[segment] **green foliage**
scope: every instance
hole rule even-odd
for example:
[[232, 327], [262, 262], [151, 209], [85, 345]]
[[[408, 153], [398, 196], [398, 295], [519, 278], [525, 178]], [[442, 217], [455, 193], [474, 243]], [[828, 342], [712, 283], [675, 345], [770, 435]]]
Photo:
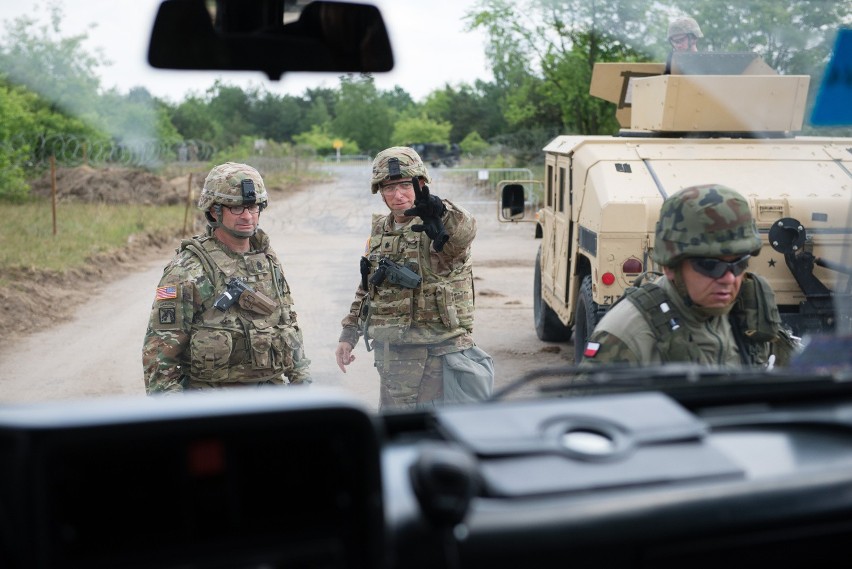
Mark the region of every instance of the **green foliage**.
[[222, 147], [235, 145], [242, 137], [251, 135], [255, 130], [250, 120], [251, 116], [251, 101], [256, 98], [256, 91], [245, 91], [239, 86], [229, 85], [217, 80], [207, 92], [208, 102], [208, 111], [211, 115], [222, 127], [221, 140], [217, 146]]
[[243, 162], [248, 163], [254, 157], [262, 156], [265, 158], [284, 158], [292, 155], [293, 151], [293, 146], [289, 143], [281, 143], [269, 140], [256, 138], [248, 135], [242, 137], [236, 144], [220, 150], [211, 158], [210, 163], [211, 165], [219, 164], [230, 161], [235, 162]]
[[200, 140], [214, 143], [220, 140], [223, 132], [223, 127], [208, 111], [208, 104], [200, 98], [195, 96], [191, 96], [170, 110], [170, 118], [172, 123], [183, 138], [189, 140]]
[[783, 2], [771, 0], [746, 0], [730, 4], [721, 4], [712, 0], [675, 0], [674, 4], [685, 13], [692, 15], [699, 23], [705, 36], [699, 45], [701, 49], [717, 51], [752, 51], [759, 54], [771, 67], [784, 74], [809, 74], [826, 63], [834, 40], [835, 31], [839, 26], [852, 24], [852, 3], [823, 0], [790, 0]]
[[478, 132], [474, 131], [466, 136], [459, 144], [461, 151], [467, 154], [476, 155], [484, 154], [489, 147], [489, 144], [480, 136]]
[[100, 97], [102, 108], [100, 115], [100, 121], [115, 140], [129, 144], [146, 142], [156, 140], [165, 145], [173, 145], [179, 143], [182, 137], [171, 121], [165, 106], [150, 95], [146, 89], [137, 86], [125, 96], [112, 89]]
[[[484, 0], [468, 16], [468, 29], [484, 29], [490, 38], [486, 53], [494, 71], [495, 81], [502, 94], [498, 104], [509, 126], [515, 129], [545, 128], [558, 120], [563, 131], [584, 134], [608, 134], [617, 130], [612, 105], [591, 97], [588, 93], [592, 69], [597, 62], [620, 61], [664, 61], [670, 49], [665, 38], [667, 23], [676, 15], [687, 14], [697, 18], [705, 36], [698, 47], [718, 51], [753, 51], [761, 55], [768, 64], [783, 73], [811, 74], [825, 63], [837, 26], [852, 24], [852, 3], [823, 0], [795, 0], [781, 3], [774, 0], [748, 0], [737, 3], [721, 3], [715, 0], [623, 0], [607, 3], [582, 0], [529, 0], [518, 2], [503, 0]], [[445, 101], [441, 108], [449, 108]]]
[[338, 137], [328, 132], [327, 126], [313, 125], [309, 131], [299, 134], [294, 137], [294, 141], [301, 145], [307, 146], [313, 148], [318, 155], [325, 156], [335, 154], [334, 142], [337, 140], [342, 141], [341, 154], [358, 154], [360, 151], [356, 142]]
[[27, 94], [19, 90], [0, 84], [0, 178], [3, 182], [0, 186], [0, 198], [7, 200], [21, 200], [26, 197], [30, 187], [25, 182], [26, 175], [22, 165], [31, 151], [30, 145], [26, 141], [22, 141], [17, 137], [18, 133], [31, 131], [35, 124], [35, 118], [29, 111], [29, 105], [27, 100]]
[[392, 145], [402, 146], [420, 142], [423, 143], [432, 143], [449, 144], [449, 135], [452, 125], [447, 122], [441, 122], [432, 120], [423, 116], [402, 118], [395, 123], [393, 134], [391, 141]]
[[371, 76], [367, 75], [355, 76], [341, 77], [340, 95], [336, 105], [336, 115], [331, 124], [331, 131], [343, 138], [355, 141], [360, 148], [370, 154], [374, 154], [390, 145], [394, 112], [386, 100], [381, 97]]
[[52, 3], [47, 9], [50, 23], [39, 26], [35, 17], [31, 15], [23, 16], [4, 23], [4, 31], [0, 48], [0, 67], [6, 74], [10, 81], [28, 88], [54, 104], [55, 108], [72, 115], [92, 119], [97, 115], [94, 103], [97, 99], [99, 84], [96, 69], [108, 62], [99, 54], [91, 54], [84, 49], [83, 44], [88, 37], [86, 33], [63, 38], [61, 24], [64, 16], [61, 6]]
[[424, 112], [431, 119], [451, 123], [450, 142], [457, 142], [473, 131], [479, 132], [484, 138], [489, 138], [507, 129], [509, 124], [501, 111], [500, 100], [504, 93], [494, 84], [477, 80], [473, 86], [464, 84], [454, 87], [448, 85], [429, 94], [423, 105]]
[[[20, 180], [25, 163], [41, 164], [70, 137], [93, 148], [117, 143], [124, 146], [145, 145], [153, 138], [165, 149], [189, 140], [219, 151], [218, 157], [234, 159], [229, 153], [254, 153], [254, 140], [264, 140], [297, 162], [300, 147], [322, 155], [333, 153], [332, 141], [343, 140], [342, 153], [374, 153], [390, 145], [420, 142], [461, 143], [466, 152], [494, 153], [494, 160], [524, 162], [540, 160], [542, 146], [557, 133], [612, 134], [618, 130], [613, 105], [588, 95], [592, 69], [598, 61], [663, 61], [670, 50], [664, 35], [670, 17], [686, 13], [697, 18], [706, 36], [698, 46], [702, 49], [733, 51], [754, 50], [781, 73], [812, 73], [826, 62], [837, 26], [852, 24], [852, 4], [825, 0], [747, 0], [733, 4], [707, 0], [618, 0], [607, 3], [577, 0], [481, 0], [466, 17], [468, 29], [482, 29], [488, 34], [487, 56], [495, 80], [442, 86], [417, 104], [402, 87], [380, 92], [370, 74], [341, 76], [339, 88], [308, 89], [300, 96], [274, 94], [259, 86], [218, 83], [202, 94], [193, 94], [177, 104], [164, 103], [139, 86], [127, 94], [101, 89], [98, 70], [109, 63], [100, 53], [85, 50], [86, 33], [67, 38], [60, 27], [64, 14], [57, 3], [48, 7], [48, 24], [39, 24], [35, 14], [4, 22], [5, 35], [0, 39], [0, 67], [6, 75], [0, 82], [0, 173], [8, 180]], [[26, 196], [25, 184], [16, 181], [0, 188], [0, 196]], [[813, 74], [812, 87], [822, 78]], [[825, 128], [819, 134], [838, 134]]]
[[663, 20], [661, 5], [651, 0], [624, 0], [612, 3], [592, 3], [580, 0], [531, 0], [511, 4], [503, 0], [485, 0], [480, 11], [471, 15], [469, 27], [485, 29], [491, 38], [486, 52], [495, 71], [495, 79], [504, 90], [501, 107], [508, 124], [514, 128], [535, 129], [561, 122], [565, 131], [586, 134], [610, 133], [616, 125], [611, 109], [593, 99], [588, 93], [592, 69], [598, 61], [642, 61], [650, 22]]

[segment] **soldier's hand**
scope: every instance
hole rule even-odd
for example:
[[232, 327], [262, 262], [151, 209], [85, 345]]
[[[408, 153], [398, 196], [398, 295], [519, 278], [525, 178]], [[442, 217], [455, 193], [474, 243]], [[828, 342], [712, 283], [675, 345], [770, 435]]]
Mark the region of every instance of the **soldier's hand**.
[[353, 346], [349, 343], [345, 341], [340, 341], [335, 351], [336, 359], [338, 365], [342, 372], [346, 373], [345, 367], [353, 362], [356, 358], [354, 354], [352, 354]]
[[434, 249], [440, 253], [449, 238], [441, 218], [446, 211], [446, 207], [438, 196], [430, 194], [429, 188], [425, 185], [421, 187], [417, 177], [412, 177], [415, 194], [415, 207], [405, 211], [405, 215], [417, 215], [423, 220], [423, 224], [416, 224], [412, 226], [412, 231], [424, 232], [432, 239]]
[[428, 218], [436, 218], [440, 219], [446, 211], [446, 207], [439, 197], [431, 194], [428, 186], [424, 185], [421, 188], [418, 177], [412, 177], [412, 184], [414, 188], [415, 196], [414, 206], [403, 213], [408, 216], [418, 216], [425, 221]]
[[426, 218], [423, 224], [416, 224], [412, 225], [411, 230], [419, 232], [424, 231], [432, 240], [435, 251], [441, 252], [444, 246], [450, 237], [446, 231], [444, 226], [440, 218]]

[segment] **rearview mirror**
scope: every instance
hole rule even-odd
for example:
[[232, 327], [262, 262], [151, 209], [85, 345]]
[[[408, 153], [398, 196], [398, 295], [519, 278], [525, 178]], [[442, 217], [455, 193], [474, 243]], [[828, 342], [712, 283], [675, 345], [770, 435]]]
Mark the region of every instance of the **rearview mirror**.
[[153, 67], [165, 69], [262, 71], [272, 80], [278, 80], [285, 71], [333, 72], [384, 72], [393, 69], [393, 57], [389, 38], [380, 12], [375, 6], [345, 2], [315, 1], [306, 5], [296, 21], [285, 23], [285, 0], [257, 0], [251, 3], [240, 0], [216, 0], [215, 17], [207, 10], [205, 0], [163, 0], [155, 20], [148, 51], [148, 61]]

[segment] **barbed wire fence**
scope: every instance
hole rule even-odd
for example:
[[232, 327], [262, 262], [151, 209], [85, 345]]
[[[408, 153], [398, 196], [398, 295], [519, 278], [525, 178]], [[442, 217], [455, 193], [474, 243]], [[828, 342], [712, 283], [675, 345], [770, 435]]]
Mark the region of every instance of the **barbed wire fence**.
[[65, 167], [74, 167], [85, 165], [96, 167], [116, 166], [152, 169], [176, 162], [207, 162], [214, 156], [217, 150], [212, 144], [199, 140], [185, 140], [175, 143], [165, 143], [152, 139], [143, 139], [132, 141], [120, 141], [69, 134], [37, 135], [16, 134], [9, 138], [6, 145], [11, 148], [28, 150], [27, 167], [34, 168], [46, 168], [52, 155], [58, 165]]

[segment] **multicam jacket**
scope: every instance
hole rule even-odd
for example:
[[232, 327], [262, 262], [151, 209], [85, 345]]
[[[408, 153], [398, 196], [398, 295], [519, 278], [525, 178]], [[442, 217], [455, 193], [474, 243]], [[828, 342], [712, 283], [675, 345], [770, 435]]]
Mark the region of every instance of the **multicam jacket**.
[[[285, 376], [293, 383], [310, 382], [309, 363], [303, 349], [303, 342], [289, 287], [284, 277], [280, 261], [270, 247], [268, 236], [259, 229], [251, 241], [253, 251], [244, 254], [233, 252], [211, 236], [199, 236], [183, 241], [177, 255], [166, 267], [156, 292], [143, 349], [143, 365], [147, 393], [240, 384], [286, 383]], [[246, 285], [274, 300], [274, 308], [265, 311], [249, 310], [237, 303], [222, 311], [212, 305], [225, 290], [231, 277], [239, 277]]]
[[[448, 200], [442, 200], [448, 209], [441, 219], [450, 238], [440, 253], [431, 247], [432, 241], [424, 232], [414, 232], [411, 227], [419, 222], [419, 218], [414, 218], [401, 227], [395, 228], [392, 214], [374, 215], [371, 234], [364, 255], [370, 261], [371, 277], [377, 270], [381, 259], [386, 258], [417, 273], [423, 281], [415, 288], [408, 288], [392, 283], [387, 279], [379, 285], [369, 284], [367, 291], [359, 287], [349, 313], [342, 321], [343, 329], [339, 340], [355, 345], [365, 330], [368, 338], [385, 344], [441, 345], [444, 353], [463, 350], [473, 346], [472, 336], [474, 309], [474, 293], [470, 254], [470, 247], [476, 232], [476, 221], [470, 213]], [[429, 349], [434, 356], [441, 354]]]

